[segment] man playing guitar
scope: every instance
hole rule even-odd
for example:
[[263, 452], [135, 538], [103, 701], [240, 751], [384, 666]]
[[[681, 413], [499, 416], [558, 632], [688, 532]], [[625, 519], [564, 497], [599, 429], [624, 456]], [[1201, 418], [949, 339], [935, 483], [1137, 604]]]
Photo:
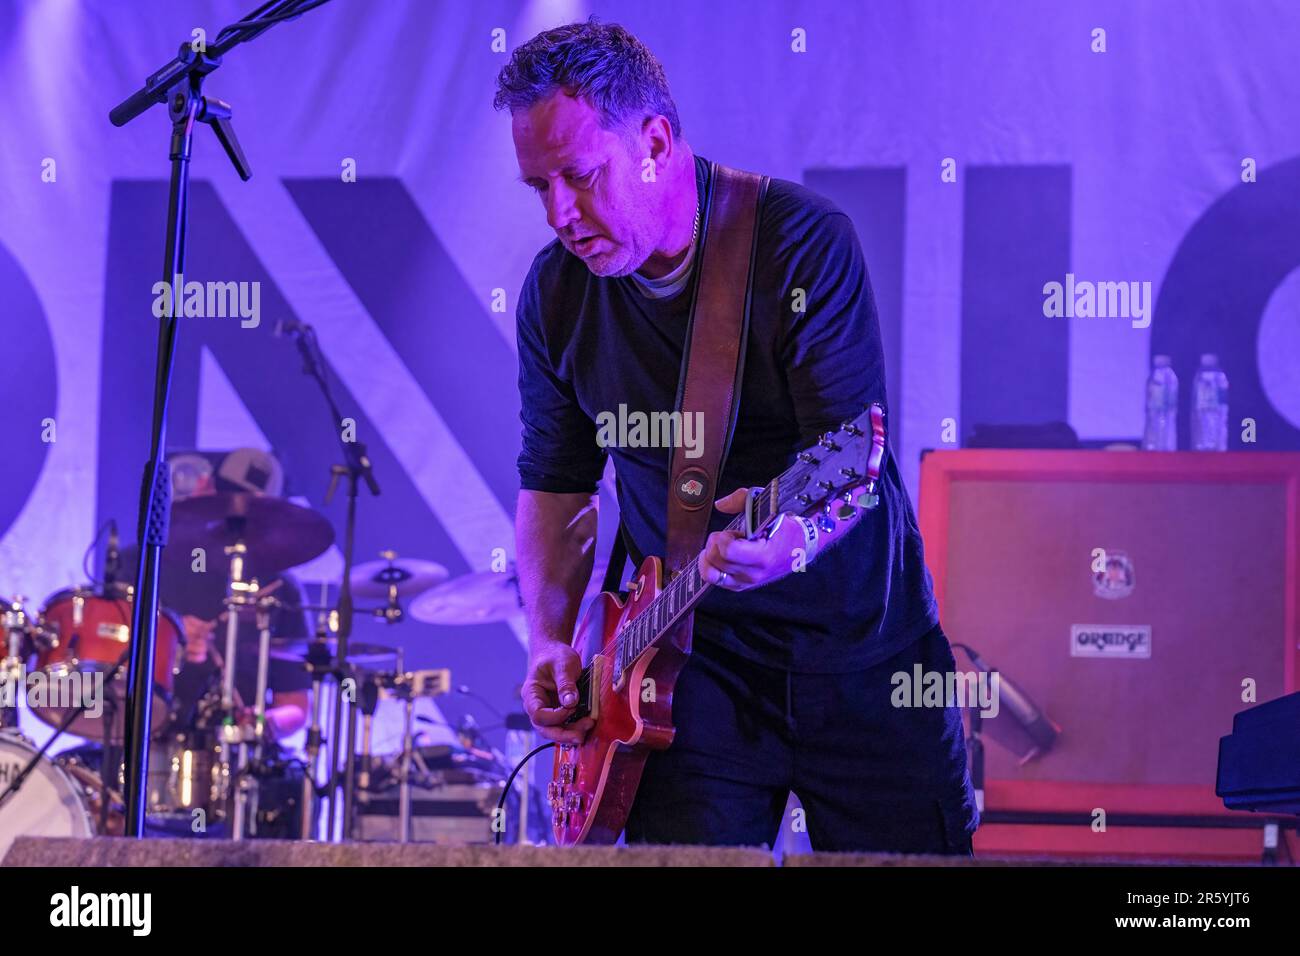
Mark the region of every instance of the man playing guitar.
[[[869, 516], [817, 523], [790, 518], [766, 541], [723, 530], [750, 495], [825, 431], [885, 399], [884, 365], [874, 298], [853, 224], [834, 204], [795, 183], [772, 178], [760, 210], [740, 405], [700, 568], [713, 588], [695, 610], [694, 647], [672, 697], [673, 744], [649, 755], [625, 830], [629, 842], [773, 845], [790, 791], [799, 796], [814, 849], [969, 854], [978, 816], [967, 770], [960, 713], [954, 706], [896, 707], [890, 703], [895, 672], [952, 672], [956, 666], [938, 618], [910, 500], [890, 455], [879, 478], [880, 505]], [[570, 644], [582, 595], [592, 573], [598, 480], [613, 453], [622, 521], [633, 556], [663, 554], [671, 448], [603, 444], [595, 420], [622, 407], [652, 413], [674, 410], [711, 168], [686, 142], [662, 68], [651, 52], [623, 28], [591, 21], [545, 31], [516, 50], [499, 76], [495, 107], [509, 110], [521, 180], [538, 194], [556, 238], [536, 256], [516, 309], [523, 435], [516, 531], [520, 586], [530, 626], [529, 664], [521, 696], [539, 733], [561, 743], [581, 743], [592, 719], [571, 720], [578, 702], [579, 657]]]

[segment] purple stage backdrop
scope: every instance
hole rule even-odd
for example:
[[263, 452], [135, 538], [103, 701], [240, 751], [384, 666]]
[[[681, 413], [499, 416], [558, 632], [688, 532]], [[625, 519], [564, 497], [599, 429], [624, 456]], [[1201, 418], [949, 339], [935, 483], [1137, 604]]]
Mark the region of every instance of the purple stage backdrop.
[[[803, 182], [835, 199], [855, 220], [872, 274], [888, 358], [895, 451], [914, 494], [920, 450], [959, 443], [976, 422], [1068, 421], [1084, 438], [1131, 438], [1141, 433], [1143, 382], [1152, 352], [1168, 353], [1186, 383], [1201, 352], [1217, 352], [1231, 381], [1232, 448], [1252, 418], [1257, 448], [1300, 449], [1300, 5], [1288, 0], [1049, 2], [473, 2], [337, 0], [233, 52], [205, 91], [230, 102], [255, 178], [240, 183], [207, 128], [197, 132], [186, 279], [261, 282], [260, 324], [213, 318], [182, 321], [169, 444], [173, 448], [271, 447], [286, 466], [289, 493], [324, 511], [342, 532], [343, 502], [322, 503], [338, 445], [290, 341], [272, 334], [277, 320], [298, 319], [316, 326], [342, 406], [371, 450], [384, 495], [361, 500], [358, 561], [385, 549], [442, 562], [455, 574], [491, 568], [495, 548], [510, 556], [519, 434], [513, 318], [516, 292], [535, 252], [551, 238], [537, 200], [517, 181], [508, 118], [490, 109], [495, 77], [511, 49], [541, 29], [593, 14], [628, 25], [664, 62], [691, 146], [705, 157]], [[0, 10], [0, 310], [5, 328], [0, 423], [8, 459], [0, 474], [0, 592], [40, 598], [83, 580], [82, 556], [99, 524], [114, 517], [130, 534], [147, 437], [157, 322], [150, 311], [163, 257], [168, 121], [160, 108], [122, 130], [109, 126], [107, 112], [200, 27], [210, 39], [253, 0], [1, 0]], [[360, 622], [357, 639], [405, 645], [410, 664], [446, 667], [504, 713], [524, 668], [523, 624], [454, 628]], [[1106, 317], [1046, 315], [1047, 283], [1136, 283], [1127, 312]], [[439, 702], [449, 720], [470, 709], [485, 726], [501, 723], [488, 708], [462, 695]], [[329, 579], [340, 567], [336, 550], [299, 573], [307, 582]]]

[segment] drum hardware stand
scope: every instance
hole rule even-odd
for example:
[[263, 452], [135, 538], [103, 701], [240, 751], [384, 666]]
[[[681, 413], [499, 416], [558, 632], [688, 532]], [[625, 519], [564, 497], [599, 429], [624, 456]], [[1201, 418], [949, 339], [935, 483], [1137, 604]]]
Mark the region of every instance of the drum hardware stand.
[[414, 705], [416, 697], [434, 697], [449, 692], [451, 685], [451, 676], [448, 669], [401, 672], [393, 676], [389, 696], [403, 701], [403, 725], [402, 748], [399, 766], [399, 843], [408, 843], [411, 837], [412, 781], [412, 762], [414, 751]]
[[[364, 442], [345, 439], [341, 427], [344, 418], [330, 390], [314, 329], [305, 323], [285, 324], [304, 360], [304, 372], [316, 381], [328, 407], [331, 429], [338, 437], [345, 464], [332, 466], [330, 484], [324, 499], [326, 506], [331, 501], [341, 478], [347, 478], [347, 510], [338, 609], [336, 676], [329, 763], [330, 773], [327, 802], [332, 836], [335, 807], [340, 784], [338, 762], [344, 700], [343, 681], [352, 675], [347, 659], [354, 616], [351, 575], [354, 559], [358, 486], [363, 480], [373, 497], [381, 493]], [[343, 773], [343, 834], [349, 837], [355, 792], [350, 783], [355, 772], [355, 737], [350, 735]], [[350, 729], [355, 730], [355, 718], [350, 716]]]
[[[21, 788], [25, 780], [34, 770], [54, 743], [88, 707], [90, 702], [83, 698], [81, 704], [69, 710], [54, 732], [32, 756], [18, 774], [0, 794], [0, 809], [6, 801]], [[120, 657], [106, 679], [106, 686], [114, 680], [125, 665], [131, 652], [128, 648]], [[107, 777], [102, 775], [108, 772], [104, 768], [101, 773], [104, 789], [104, 800], [108, 799]]]
[[[412, 763], [420, 764], [420, 777], [427, 776], [428, 770], [414, 748], [414, 704], [417, 697], [434, 697], [449, 692], [451, 685], [451, 675], [449, 669], [441, 669], [404, 672], [399, 659], [398, 671], [391, 673], [365, 675], [359, 689], [359, 698], [353, 709], [361, 709], [363, 717], [361, 767], [357, 787], [368, 796], [371, 788], [373, 717], [380, 698], [401, 701], [403, 708], [403, 733], [396, 777], [398, 784], [398, 842], [405, 844], [412, 840], [412, 787], [415, 776]], [[347, 818], [348, 838], [352, 838], [354, 818]]]
[[[355, 794], [347, 785], [343, 775], [355, 773], [355, 722], [352, 716], [353, 703], [344, 692], [345, 682], [351, 679], [355, 688], [358, 675], [353, 666], [343, 655], [343, 641], [340, 635], [337, 645], [339, 649], [338, 656], [330, 662], [327, 672], [333, 676], [333, 684], [327, 754], [328, 775], [323, 790], [327, 819], [326, 841], [333, 842], [349, 838], [348, 828], [352, 810], [349, 800]], [[346, 726], [349, 736], [343, 768], [338, 767], [345, 725], [344, 710], [348, 711]], [[338, 822], [340, 807], [342, 811], [342, 821]]]
[[362, 750], [358, 778], [358, 787], [363, 792], [368, 792], [371, 786], [373, 723], [380, 695], [380, 685], [375, 675], [369, 675], [359, 690], [359, 704], [362, 714]]
[[312, 679], [311, 706], [311, 718], [306, 737], [305, 746], [307, 757], [301, 792], [301, 806], [300, 837], [305, 841], [314, 840], [318, 834], [312, 833], [316, 823], [317, 797], [324, 794], [324, 789], [317, 785], [316, 777], [321, 749], [322, 709], [323, 703], [323, 678], [333, 671], [325, 640], [326, 630], [325, 615], [318, 622], [317, 639], [309, 645], [305, 666]]
[[[255, 837], [260, 793], [260, 780], [265, 768], [266, 695], [268, 682], [271, 629], [270, 612], [281, 603], [267, 593], [256, 599], [256, 620], [259, 633], [258, 661], [252, 739], [253, 757], [250, 765], [246, 759], [249, 734], [245, 728], [240, 736], [239, 766], [236, 771], [234, 797], [235, 803], [231, 839], [243, 840], [248, 822], [252, 822]], [[235, 621], [238, 615], [232, 611], [229, 615], [227, 626], [229, 635], [230, 622]], [[250, 593], [256, 593], [256, 582], [253, 582]]]
[[230, 840], [239, 841], [244, 840], [248, 805], [247, 761], [250, 732], [238, 722], [235, 698], [235, 682], [238, 648], [239, 610], [258, 604], [256, 579], [243, 581], [246, 547], [241, 540], [225, 548], [230, 559], [228, 583], [225, 650], [222, 677], [220, 749], [220, 771], [222, 780], [230, 789]]
[[404, 844], [409, 842], [411, 837], [411, 769], [413, 745], [413, 713], [414, 701], [409, 683], [399, 680], [394, 689], [394, 695], [403, 701], [403, 724], [402, 749], [399, 761], [399, 780], [398, 803], [399, 814], [398, 829], [399, 833], [398, 842]]
[[[358, 704], [355, 697], [347, 702], [347, 725], [346, 736], [347, 756], [343, 783], [344, 791], [344, 799], [343, 838], [349, 840], [354, 838], [356, 783], [355, 762], [356, 752]], [[359, 681], [364, 681], [366, 675], [353, 671]], [[357, 694], [361, 692], [360, 686], [354, 685]]]
[[[109, 814], [110, 772], [119, 766], [118, 748], [113, 731], [116, 725], [116, 702], [112, 693], [106, 693], [104, 705], [105, 709], [103, 724], [102, 745], [103, 749], [99, 776], [101, 784], [100, 829], [101, 834], [107, 832]], [[118, 664], [119, 669], [125, 659], [125, 654]]]
[[[396, 681], [396, 674], [385, 674], [367, 673], [358, 687], [358, 700], [356, 706], [360, 709], [362, 716], [361, 745], [360, 765], [357, 774], [357, 789], [368, 798], [373, 784], [371, 776], [374, 767], [373, 750], [373, 730], [374, 718], [380, 698], [385, 696], [384, 687]], [[399, 650], [397, 674], [402, 673], [401, 655]], [[349, 835], [353, 834], [355, 830], [350, 830]]]
[[209, 123], [241, 179], [247, 181], [252, 173], [231, 124], [231, 108], [226, 102], [203, 96], [202, 85], [207, 76], [221, 66], [224, 54], [237, 45], [257, 36], [275, 24], [319, 5], [315, 0], [269, 0], [235, 26], [222, 31], [202, 53], [187, 42], [181, 45], [177, 56], [147, 78], [144, 86], [110, 111], [110, 121], [120, 128], [157, 103], [167, 103], [171, 125], [169, 152], [171, 172], [165, 241], [164, 280], [170, 290], [168, 306], [159, 326], [149, 455], [142, 477], [137, 539], [141, 542], [132, 615], [125, 740], [127, 799], [125, 836], [138, 838], [144, 835], [161, 552], [167, 542], [171, 492], [170, 473], [164, 458], [170, 389], [175, 355], [181, 293], [174, 281], [184, 270], [190, 163], [195, 123]]
[[14, 687], [14, 704], [0, 706], [0, 732], [19, 729], [19, 721], [17, 699], [19, 686], [23, 680], [23, 639], [29, 632], [24, 596], [16, 596], [10, 601], [5, 602], [2, 618], [7, 638], [4, 656], [0, 661], [0, 681]]
[[[390, 581], [387, 590], [387, 603], [383, 606], [370, 609], [373, 615], [388, 624], [400, 623], [405, 617], [405, 611], [399, 599], [398, 586], [397, 581]], [[397, 553], [390, 549], [380, 552], [380, 557], [392, 562], [396, 559]]]

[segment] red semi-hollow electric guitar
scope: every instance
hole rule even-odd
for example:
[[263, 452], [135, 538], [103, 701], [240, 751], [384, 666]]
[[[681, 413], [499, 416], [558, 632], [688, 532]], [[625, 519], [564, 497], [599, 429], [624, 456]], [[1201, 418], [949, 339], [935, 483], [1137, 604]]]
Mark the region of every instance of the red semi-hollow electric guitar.
[[[690, 652], [674, 637], [681, 634], [683, 620], [713, 585], [701, 580], [698, 557], [665, 584], [661, 559], [648, 556], [630, 581], [626, 603], [608, 591], [596, 597], [577, 628], [574, 642], [584, 664], [578, 683], [579, 701], [569, 723], [591, 716], [596, 722], [582, 745], [557, 745], [548, 796], [557, 844], [614, 843], [624, 828], [648, 753], [672, 744], [671, 704], [675, 681]], [[854, 420], [822, 436], [817, 445], [799, 454], [796, 463], [748, 500], [746, 510], [727, 527], [754, 539], [770, 534], [780, 513], [803, 514], [823, 523], [851, 517], [859, 508], [874, 509], [880, 501], [876, 489], [885, 453], [884, 409], [875, 403]]]

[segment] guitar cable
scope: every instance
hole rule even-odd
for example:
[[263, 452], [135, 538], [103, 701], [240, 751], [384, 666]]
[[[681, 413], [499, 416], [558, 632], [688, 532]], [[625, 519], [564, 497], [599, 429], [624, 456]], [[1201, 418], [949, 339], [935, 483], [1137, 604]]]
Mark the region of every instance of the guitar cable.
[[[542, 751], [555, 747], [556, 743], [552, 741], [538, 746], [524, 756], [514, 768], [510, 774], [503, 789], [494, 814], [494, 819], [503, 819], [504, 804], [511, 790], [515, 778], [521, 769], [535, 756]], [[504, 831], [503, 827], [495, 832], [494, 845], [500, 846]], [[526, 793], [520, 798], [526, 800], [530, 799], [531, 794]], [[520, 834], [520, 841], [526, 840], [527, 834]]]

